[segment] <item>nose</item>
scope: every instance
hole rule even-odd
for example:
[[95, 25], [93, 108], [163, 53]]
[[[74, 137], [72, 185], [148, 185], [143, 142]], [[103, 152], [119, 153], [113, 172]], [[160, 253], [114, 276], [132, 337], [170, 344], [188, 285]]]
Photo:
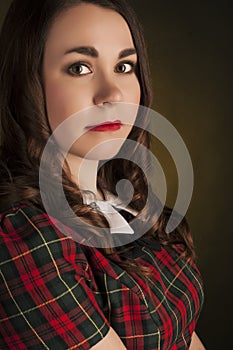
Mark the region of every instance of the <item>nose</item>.
[[123, 98], [123, 95], [121, 90], [113, 80], [108, 80], [105, 78], [101, 77], [97, 85], [93, 100], [94, 104], [97, 105], [103, 105], [108, 103], [110, 104], [116, 102], [121, 102]]

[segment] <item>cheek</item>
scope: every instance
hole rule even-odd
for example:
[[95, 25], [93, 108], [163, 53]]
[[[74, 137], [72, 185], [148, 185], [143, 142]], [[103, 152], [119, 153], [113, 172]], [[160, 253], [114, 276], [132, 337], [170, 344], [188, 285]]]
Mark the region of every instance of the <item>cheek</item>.
[[[137, 79], [135, 83], [135, 80], [134, 83], [130, 86], [128, 92], [129, 90], [130, 97], [129, 95], [128, 101], [132, 103], [137, 106], [140, 105], [141, 97], [141, 88], [139, 83]], [[134, 117], [134, 122], [136, 119], [138, 108], [138, 106], [136, 112], [133, 107], [133, 109], [129, 108], [129, 112], [133, 111]]]
[[52, 130], [54, 130], [58, 124], [62, 122], [63, 118], [65, 115], [68, 97], [66, 93], [64, 91], [59, 84], [52, 84], [52, 83], [47, 85], [45, 90], [46, 96], [46, 103], [48, 118]]
[[138, 104], [140, 103], [141, 95], [141, 88], [139, 83], [137, 79], [136, 79], [132, 82], [131, 87], [130, 85], [128, 89], [130, 96], [130, 101], [133, 103]]
[[48, 118], [52, 130], [53, 130], [66, 119], [73, 114], [84, 108], [86, 104], [85, 99], [86, 94], [77, 93], [77, 89], [72, 88], [60, 82], [54, 82], [56, 83], [51, 83], [47, 85], [45, 90], [46, 98], [46, 102]]

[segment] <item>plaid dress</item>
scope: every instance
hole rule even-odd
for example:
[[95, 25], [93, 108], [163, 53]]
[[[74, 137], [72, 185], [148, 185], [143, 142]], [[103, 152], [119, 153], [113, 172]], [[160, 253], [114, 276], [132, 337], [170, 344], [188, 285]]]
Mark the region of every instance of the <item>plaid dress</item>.
[[88, 350], [108, 334], [110, 325], [120, 337], [128, 350], [168, 350], [188, 349], [203, 302], [202, 282], [199, 271], [191, 260], [178, 259], [180, 255], [175, 250], [161, 247], [158, 242], [152, 241], [148, 244], [142, 238], [135, 241], [131, 256], [140, 264], [151, 268], [153, 274], [148, 280], [151, 292], [149, 293], [147, 286], [137, 273], [128, 273], [121, 267], [104, 256], [99, 249], [82, 245], [61, 233], [45, 213], [22, 204], [1, 212], [0, 217], [0, 349], [24, 350], [57, 349], [55, 350], [74, 349]]

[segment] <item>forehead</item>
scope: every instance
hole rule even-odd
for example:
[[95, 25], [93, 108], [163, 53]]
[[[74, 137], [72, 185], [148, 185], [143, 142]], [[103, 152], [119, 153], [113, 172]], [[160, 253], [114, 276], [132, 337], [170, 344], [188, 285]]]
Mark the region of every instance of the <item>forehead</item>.
[[46, 46], [47, 49], [64, 52], [72, 46], [79, 45], [85, 45], [97, 47], [97, 49], [121, 50], [127, 47], [134, 47], [133, 40], [127, 23], [121, 15], [115, 11], [97, 6], [92, 4], [82, 4], [71, 8], [60, 14], [53, 22], [47, 37]]

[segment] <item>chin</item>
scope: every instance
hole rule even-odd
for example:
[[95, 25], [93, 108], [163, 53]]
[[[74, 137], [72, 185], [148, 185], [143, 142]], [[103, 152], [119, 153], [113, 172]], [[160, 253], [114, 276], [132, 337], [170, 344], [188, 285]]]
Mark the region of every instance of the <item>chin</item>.
[[106, 141], [99, 144], [92, 148], [89, 152], [85, 154], [83, 158], [93, 160], [105, 160], [114, 158], [117, 154], [122, 146], [125, 140], [126, 139], [122, 139], [118, 138], [120, 139], [115, 139]]
[[124, 143], [125, 142], [125, 138], [114, 138], [116, 139], [107, 140], [97, 143], [85, 148], [85, 144], [82, 145], [82, 147], [73, 147], [73, 148], [71, 152], [74, 156], [75, 155], [84, 159], [95, 160], [102, 160], [114, 158], [117, 154]]

